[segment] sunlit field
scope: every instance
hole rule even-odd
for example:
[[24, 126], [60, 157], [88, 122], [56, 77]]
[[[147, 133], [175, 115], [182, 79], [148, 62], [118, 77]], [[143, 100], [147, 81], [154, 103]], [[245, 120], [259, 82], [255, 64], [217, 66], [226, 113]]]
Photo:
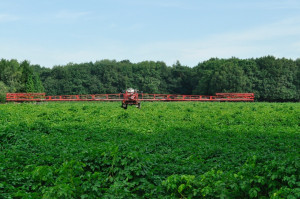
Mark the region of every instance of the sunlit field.
[[204, 103], [198, 102], [142, 103], [142, 108], [128, 107], [127, 111], [120, 107], [120, 103], [67, 102], [65, 103], [11, 104], [0, 104], [0, 198], [199, 198], [203, 197], [244, 198], [272, 197], [277, 198], [300, 198], [299, 182], [300, 103]]

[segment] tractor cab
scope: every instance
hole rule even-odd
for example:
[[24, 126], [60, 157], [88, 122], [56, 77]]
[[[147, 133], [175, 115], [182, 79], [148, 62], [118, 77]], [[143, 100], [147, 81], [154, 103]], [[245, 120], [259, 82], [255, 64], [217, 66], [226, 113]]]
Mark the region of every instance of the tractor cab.
[[137, 89], [129, 88], [123, 93], [123, 95], [122, 108], [127, 109], [127, 106], [130, 105], [134, 105], [138, 108], [141, 108], [140, 101], [138, 99], [138, 91]]

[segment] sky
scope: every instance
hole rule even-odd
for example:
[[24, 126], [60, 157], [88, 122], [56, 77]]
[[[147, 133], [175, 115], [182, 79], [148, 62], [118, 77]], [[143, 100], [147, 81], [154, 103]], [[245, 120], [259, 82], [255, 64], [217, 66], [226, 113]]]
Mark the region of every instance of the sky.
[[128, 60], [135, 63], [147, 60], [156, 61], [163, 61], [169, 66], [175, 64], [177, 60], [183, 65], [193, 67], [199, 63], [214, 57], [223, 58], [237, 57], [242, 58], [252, 58], [272, 55], [279, 58], [284, 57], [294, 59], [300, 58], [300, 0], [0, 0], [0, 58], [8, 59], [29, 60], [31, 64], [37, 64], [47, 67], [72, 63], [92, 62], [105, 59]]

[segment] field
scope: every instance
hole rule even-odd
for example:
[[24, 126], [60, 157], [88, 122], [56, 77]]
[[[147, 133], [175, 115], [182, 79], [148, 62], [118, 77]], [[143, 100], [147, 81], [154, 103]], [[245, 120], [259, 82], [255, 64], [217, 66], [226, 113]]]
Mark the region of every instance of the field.
[[202, 198], [300, 198], [299, 162], [300, 142], [300, 103], [209, 103], [189, 102], [167, 103], [142, 103], [142, 109], [130, 107], [126, 110], [121, 109], [119, 103], [78, 103], [10, 104], [0, 104], [0, 198]]

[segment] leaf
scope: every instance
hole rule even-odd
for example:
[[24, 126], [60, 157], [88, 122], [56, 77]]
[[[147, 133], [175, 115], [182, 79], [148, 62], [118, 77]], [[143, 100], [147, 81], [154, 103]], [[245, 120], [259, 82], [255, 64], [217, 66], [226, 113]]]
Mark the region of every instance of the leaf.
[[261, 190], [258, 188], [252, 188], [249, 190], [249, 194], [250, 198], [254, 198], [258, 196], [258, 192]]
[[181, 193], [182, 193], [186, 186], [185, 184], [181, 184], [178, 188], [178, 192]]

